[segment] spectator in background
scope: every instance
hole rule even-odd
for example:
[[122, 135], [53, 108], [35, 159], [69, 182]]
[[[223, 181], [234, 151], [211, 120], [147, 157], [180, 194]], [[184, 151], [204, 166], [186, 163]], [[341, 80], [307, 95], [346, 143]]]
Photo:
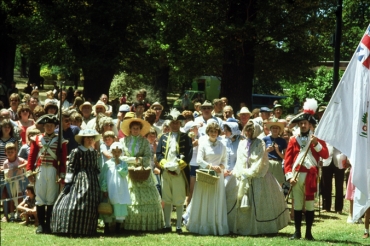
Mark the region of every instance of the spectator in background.
[[282, 105], [278, 104], [275, 104], [273, 110], [274, 115], [272, 119], [272, 121], [276, 122], [280, 119], [281, 119], [283, 111]]
[[42, 116], [45, 114], [44, 108], [41, 106], [36, 106], [34, 112], [34, 119], [36, 123], [36, 124], [33, 125], [27, 128], [26, 132], [26, 136], [28, 136], [29, 132], [34, 129], [38, 129], [41, 133], [44, 133], [45, 130], [42, 124], [37, 124], [37, 120]]
[[189, 97], [187, 93], [185, 93], [184, 97], [181, 101], [182, 110], [188, 110], [190, 106], [190, 101]]
[[227, 105], [224, 107], [223, 114], [223, 118], [225, 121], [230, 118], [234, 118], [233, 112], [233, 108], [229, 105]]
[[200, 102], [196, 102], [195, 104], [194, 102], [194, 110], [193, 114], [194, 118], [195, 118], [201, 115], [201, 109], [200, 111], [201, 105], [201, 103]]
[[28, 80], [27, 85], [24, 89], [23, 92], [26, 94], [31, 94], [31, 93], [33, 89], [33, 88], [30, 82]]
[[85, 101], [79, 108], [83, 118], [82, 119], [81, 129], [85, 129], [86, 128], [89, 121], [93, 119], [92, 110], [92, 106], [90, 102], [86, 101]]
[[136, 102], [135, 105], [136, 112], [135, 110], [136, 116], [136, 118], [143, 119], [144, 117], [144, 115], [145, 105], [143, 101], [139, 102]]
[[82, 121], [83, 123], [82, 119], [82, 115], [81, 114], [77, 112], [73, 112], [70, 117], [71, 121], [71, 125], [77, 126], [77, 127], [81, 129]]
[[[240, 105], [240, 109], [244, 107], [246, 107], [246, 103], [245, 102], [241, 102]], [[237, 113], [238, 116], [239, 114], [240, 110], [238, 110]]]
[[102, 94], [100, 97], [100, 101], [101, 101], [106, 105], [107, 109], [105, 112], [105, 115], [109, 117], [112, 115], [113, 111], [113, 110], [112, 106], [108, 104], [108, 96], [106, 94]]
[[70, 102], [67, 99], [67, 92], [64, 90], [62, 90], [60, 94], [59, 92], [59, 96], [61, 97], [62, 103], [62, 110], [68, 110], [70, 106]]
[[16, 121], [17, 125], [20, 130], [20, 134], [22, 141], [22, 145], [27, 143], [26, 131], [28, 127], [34, 125], [34, 120], [30, 117], [32, 113], [28, 105], [20, 105], [18, 108], [17, 112], [19, 119], [20, 120]]
[[162, 131], [162, 128], [164, 121], [163, 119], [160, 119], [163, 109], [163, 106], [158, 102], [156, 102], [151, 105], [151, 109], [153, 109], [154, 110], [156, 114], [156, 118], [154, 123], [153, 125], [161, 129]]
[[[75, 141], [75, 136], [78, 135], [78, 134], [80, 130], [77, 126], [71, 125], [70, 114], [70, 112], [68, 111], [63, 111], [62, 114], [62, 127], [63, 139], [68, 141], [67, 146], [67, 155], [69, 155], [73, 149], [77, 148], [78, 146], [78, 144], [76, 140]], [[60, 129], [56, 129], [54, 133], [58, 133]]]
[[45, 113], [47, 114], [51, 114], [55, 115], [58, 114], [58, 108], [57, 101], [55, 100], [50, 100], [45, 104], [44, 109]]
[[7, 110], [9, 111], [11, 115], [11, 119], [14, 121], [20, 120], [19, 119], [17, 112], [18, 107], [20, 103], [20, 96], [17, 94], [16, 93], [12, 93], [9, 98], [10, 108]]
[[131, 112], [136, 112], [135, 104], [139, 102], [143, 102], [144, 98], [144, 96], [143, 92], [139, 91], [137, 91], [136, 94], [136, 98], [135, 103], [134, 101], [131, 107]]
[[126, 93], [122, 93], [122, 97], [120, 99], [120, 104], [123, 105], [121, 104], [126, 104], [127, 100]]
[[213, 100], [213, 104], [214, 108], [212, 112], [212, 115], [215, 117], [217, 117], [221, 119], [223, 118], [223, 114], [224, 102], [220, 99], [217, 98]]
[[145, 106], [145, 110], [149, 109], [150, 107], [150, 103], [147, 98], [147, 93], [146, 89], [140, 89], [141, 94], [142, 92], [143, 97], [143, 101]]
[[259, 117], [260, 115], [260, 109], [258, 108], [256, 108], [252, 110], [251, 115], [251, 119], [255, 119]]
[[28, 106], [31, 113], [30, 118], [33, 118], [33, 112], [35, 108], [35, 107], [39, 105], [39, 101], [37, 97], [35, 97], [31, 96], [28, 101]]
[[228, 105], [228, 99], [225, 97], [221, 97], [221, 101], [223, 102], [224, 106], [224, 107]]
[[244, 129], [245, 124], [246, 125], [250, 118], [251, 114], [251, 113], [247, 107], [242, 107], [238, 115], [240, 122]]

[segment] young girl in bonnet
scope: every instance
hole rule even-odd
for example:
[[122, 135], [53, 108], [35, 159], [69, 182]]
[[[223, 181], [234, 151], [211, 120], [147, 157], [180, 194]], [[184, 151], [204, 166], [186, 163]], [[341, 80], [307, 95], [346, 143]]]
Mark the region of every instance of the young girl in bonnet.
[[113, 215], [109, 217], [104, 218], [105, 225], [104, 234], [110, 234], [109, 224], [112, 220], [112, 217], [115, 217], [116, 221], [116, 233], [119, 233], [120, 227], [128, 213], [127, 210], [127, 205], [131, 205], [131, 200], [128, 188], [127, 176], [128, 172], [128, 166], [126, 162], [121, 160], [120, 157], [122, 153], [122, 147], [120, 143], [116, 142], [110, 146], [110, 151], [112, 154], [112, 158], [104, 163], [102, 170], [101, 188], [104, 197], [109, 197], [110, 202], [113, 206]]

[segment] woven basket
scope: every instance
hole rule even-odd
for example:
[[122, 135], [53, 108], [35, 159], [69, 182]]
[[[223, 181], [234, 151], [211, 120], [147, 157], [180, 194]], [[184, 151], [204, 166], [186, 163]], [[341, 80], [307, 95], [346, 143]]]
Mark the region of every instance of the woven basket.
[[98, 210], [99, 214], [104, 215], [111, 215], [113, 213], [113, 209], [112, 205], [108, 202], [100, 202], [98, 206]]
[[130, 179], [133, 181], [137, 182], [141, 182], [146, 181], [149, 177], [152, 170], [149, 168], [150, 169], [145, 169], [142, 165], [140, 170], [136, 170], [133, 168], [129, 168], [128, 170]]
[[220, 177], [209, 174], [210, 170], [209, 168], [208, 172], [205, 172], [200, 170], [196, 170], [196, 181], [197, 181], [205, 183], [212, 185], [214, 185], [218, 182], [219, 178]]

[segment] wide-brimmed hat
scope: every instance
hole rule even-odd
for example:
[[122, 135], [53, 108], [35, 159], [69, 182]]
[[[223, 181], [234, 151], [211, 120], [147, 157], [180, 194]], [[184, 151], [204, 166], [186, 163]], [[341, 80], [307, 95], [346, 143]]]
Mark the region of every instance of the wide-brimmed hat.
[[151, 105], [150, 109], [152, 109], [156, 106], [162, 107], [161, 108], [161, 110], [163, 110], [163, 106], [158, 102], [155, 102]]
[[42, 116], [36, 121], [36, 124], [44, 124], [51, 123], [57, 125], [59, 124], [59, 121], [56, 115], [52, 114], [46, 114]]
[[89, 106], [92, 110], [92, 106], [93, 107], [91, 103], [87, 101], [84, 102], [84, 103], [79, 106], [79, 110], [82, 111], [82, 108], [85, 106]]
[[119, 108], [119, 112], [129, 112], [130, 110], [130, 106], [126, 104], [122, 104]]
[[297, 115], [291, 119], [290, 124], [295, 123], [297, 123], [301, 121], [306, 120], [310, 123], [315, 125], [317, 122], [315, 118], [314, 119], [314, 115], [317, 109], [318, 105], [317, 106], [317, 101], [314, 99], [307, 98], [305, 103], [304, 104], [303, 108], [303, 112]]
[[238, 116], [241, 114], [247, 114], [251, 115], [251, 113], [247, 107], [242, 107], [239, 113], [238, 112]]
[[272, 110], [267, 107], [261, 107], [260, 110], [261, 114], [263, 112], [272, 112]]
[[100, 140], [101, 136], [96, 130], [92, 129], [84, 129], [79, 131], [78, 135], [75, 136], [75, 139], [77, 143], [82, 144], [84, 144], [81, 142], [83, 137], [94, 137], [94, 141], [96, 141]]
[[103, 107], [105, 110], [106, 112], [108, 109], [108, 108], [103, 101], [99, 100], [98, 101], [92, 108], [92, 109], [95, 113], [95, 109], [98, 107]]
[[127, 119], [122, 122], [121, 129], [125, 136], [129, 136], [130, 134], [130, 124], [133, 122], [138, 122], [142, 124], [142, 128], [139, 135], [144, 136], [150, 131], [151, 126], [148, 122], [138, 118], [130, 118], [132, 119]]
[[284, 132], [285, 124], [284, 122], [274, 122], [270, 121], [265, 123], [267, 128], [269, 129], [273, 126], [278, 126], [280, 129], [279, 134], [282, 134]]

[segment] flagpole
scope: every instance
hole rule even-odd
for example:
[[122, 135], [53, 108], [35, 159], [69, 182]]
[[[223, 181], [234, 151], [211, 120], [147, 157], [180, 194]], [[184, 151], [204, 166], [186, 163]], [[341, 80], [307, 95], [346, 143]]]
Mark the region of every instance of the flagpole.
[[333, 76], [332, 93], [333, 95], [339, 81], [339, 73], [340, 53], [341, 40], [342, 32], [342, 0], [338, 0], [337, 4], [337, 8], [335, 12], [336, 16], [336, 29], [335, 36], [334, 49], [335, 47], [334, 56]]

